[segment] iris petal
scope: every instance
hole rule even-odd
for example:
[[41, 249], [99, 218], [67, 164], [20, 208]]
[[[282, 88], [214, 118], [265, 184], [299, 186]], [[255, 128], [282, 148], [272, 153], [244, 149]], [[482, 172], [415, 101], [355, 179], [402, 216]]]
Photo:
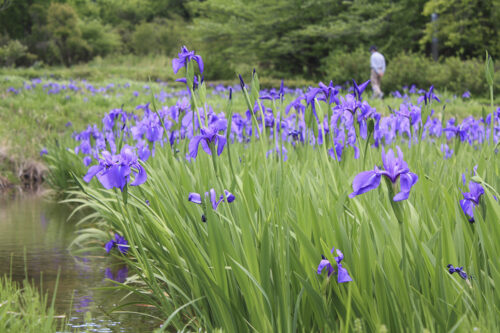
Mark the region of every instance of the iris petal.
[[415, 174], [410, 172], [400, 175], [400, 183], [401, 191], [397, 194], [394, 196], [393, 200], [396, 201], [406, 200], [409, 196], [410, 191], [412, 186], [417, 182], [418, 178], [419, 177]]
[[343, 283], [352, 281], [352, 279], [349, 274], [347, 270], [344, 268], [343, 268], [341, 264], [338, 264], [338, 283]]
[[354, 178], [353, 183], [353, 188], [354, 192], [349, 195], [350, 199], [358, 195], [365, 193], [378, 187], [381, 179], [381, 175], [375, 171], [365, 171], [360, 173]]
[[230, 203], [234, 201], [235, 200], [235, 196], [230, 192], [226, 190], [224, 190], [227, 200], [228, 203]]
[[135, 180], [129, 185], [136, 186], [143, 184], [147, 179], [147, 176], [145, 171], [143, 167], [138, 163], [137, 164], [138, 173], [136, 174], [135, 175]]
[[329, 261], [325, 259], [324, 259], [322, 260], [321, 260], [319, 265], [317, 269], [317, 274], [321, 274], [324, 268], [326, 267], [328, 269], [329, 275], [331, 274], [330, 271], [334, 272], [333, 271], [333, 269]]
[[84, 181], [88, 183], [95, 175], [103, 169], [104, 168], [100, 165], [95, 165], [91, 167], [90, 167], [87, 173], [83, 178]]
[[198, 153], [198, 148], [200, 141], [203, 137], [202, 135], [198, 135], [194, 137], [193, 137], [189, 143], [189, 156], [192, 158], [196, 158]]
[[201, 204], [201, 195], [198, 193], [191, 192], [188, 197], [188, 201], [198, 204]]

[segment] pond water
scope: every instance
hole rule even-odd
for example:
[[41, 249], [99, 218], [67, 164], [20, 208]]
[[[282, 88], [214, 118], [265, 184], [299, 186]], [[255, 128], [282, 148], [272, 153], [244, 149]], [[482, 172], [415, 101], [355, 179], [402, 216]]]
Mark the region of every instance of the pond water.
[[[112, 307], [117, 305], [126, 294], [123, 290], [98, 289], [115, 286], [108, 278], [123, 282], [129, 273], [127, 267], [115, 259], [103, 253], [74, 257], [67, 248], [75, 237], [75, 221], [67, 221], [71, 210], [64, 205], [47, 202], [39, 197], [0, 201], [0, 274], [12, 274], [12, 280], [22, 282], [26, 275], [51, 296], [59, 274], [56, 303], [56, 314], [60, 315], [65, 314], [69, 319], [68, 331], [78, 330], [82, 332], [147, 332], [157, 327], [158, 323], [145, 316], [136, 314], [111, 312]], [[139, 312], [148, 312], [151, 310], [143, 306], [133, 306], [125, 310]], [[130, 297], [125, 302], [132, 301]]]

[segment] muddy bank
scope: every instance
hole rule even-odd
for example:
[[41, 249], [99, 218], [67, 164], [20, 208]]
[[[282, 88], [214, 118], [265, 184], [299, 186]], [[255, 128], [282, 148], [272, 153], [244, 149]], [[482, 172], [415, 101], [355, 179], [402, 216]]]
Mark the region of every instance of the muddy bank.
[[25, 192], [36, 192], [40, 190], [41, 186], [44, 182], [48, 171], [47, 167], [42, 162], [31, 159], [18, 159], [10, 157], [9, 154], [2, 150], [0, 150], [0, 193]]

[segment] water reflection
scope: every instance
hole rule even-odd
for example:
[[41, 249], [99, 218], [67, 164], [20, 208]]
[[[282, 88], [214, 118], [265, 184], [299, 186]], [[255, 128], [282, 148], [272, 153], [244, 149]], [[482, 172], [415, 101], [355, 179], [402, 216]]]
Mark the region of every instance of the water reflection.
[[[108, 288], [114, 285], [111, 280], [124, 283], [130, 271], [122, 262], [118, 266], [111, 257], [103, 255], [105, 251], [90, 255], [81, 254], [76, 258], [69, 253], [68, 247], [75, 236], [74, 222], [67, 222], [70, 211], [67, 207], [52, 203], [48, 203], [39, 198], [24, 198], [10, 201], [0, 201], [0, 263], [0, 274], [12, 274], [13, 280], [22, 281], [27, 277], [41, 285], [43, 289], [49, 291], [50, 298], [59, 275], [56, 310], [57, 314], [65, 314], [71, 317], [71, 329], [76, 329], [99, 332], [111, 331], [126, 332], [149, 331], [158, 325], [146, 317], [122, 313], [108, 313], [110, 309], [124, 296], [125, 292]], [[137, 311], [137, 307], [130, 310]]]
[[121, 283], [124, 283], [126, 279], [128, 276], [128, 268], [126, 265], [114, 272], [108, 266], [105, 271], [105, 278]]
[[77, 301], [75, 304], [74, 310], [79, 313], [89, 311], [89, 306], [92, 301], [93, 303], [93, 300], [91, 296], [82, 296], [78, 301], [78, 297], [76, 297]]

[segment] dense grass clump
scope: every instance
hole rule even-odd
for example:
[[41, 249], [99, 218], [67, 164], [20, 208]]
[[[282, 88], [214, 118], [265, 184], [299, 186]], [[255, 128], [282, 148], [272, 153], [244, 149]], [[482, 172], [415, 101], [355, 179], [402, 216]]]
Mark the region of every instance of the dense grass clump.
[[30, 332], [34, 333], [43, 332], [53, 332], [64, 329], [65, 323], [65, 316], [57, 316], [54, 310], [54, 298], [50, 304], [47, 295], [41, 294], [39, 290], [31, 283], [24, 281], [22, 285], [13, 281], [7, 275], [0, 278], [0, 331], [5, 332]]

